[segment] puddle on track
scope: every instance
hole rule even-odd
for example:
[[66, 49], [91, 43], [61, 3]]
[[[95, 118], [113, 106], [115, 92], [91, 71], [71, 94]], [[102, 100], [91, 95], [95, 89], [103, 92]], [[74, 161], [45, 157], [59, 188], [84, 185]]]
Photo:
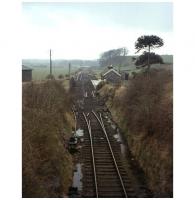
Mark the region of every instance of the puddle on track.
[[116, 125], [112, 123], [111, 124], [112, 129], [116, 129]]
[[84, 164], [78, 163], [76, 165], [76, 170], [74, 171], [73, 180], [72, 187], [77, 187], [78, 189], [78, 191], [82, 191], [82, 185], [83, 187], [82, 180], [83, 176], [82, 171], [82, 165]]
[[[117, 128], [116, 132], [118, 132], [112, 136], [116, 139], [116, 140], [119, 144], [120, 142], [120, 145], [121, 153], [124, 157], [126, 152], [126, 147], [123, 140], [122, 136], [118, 128]], [[111, 124], [112, 128], [115, 129], [116, 129], [116, 125], [115, 124]]]
[[76, 130], [75, 136], [79, 138], [79, 137], [83, 137], [84, 135], [84, 130], [83, 130], [80, 128]]

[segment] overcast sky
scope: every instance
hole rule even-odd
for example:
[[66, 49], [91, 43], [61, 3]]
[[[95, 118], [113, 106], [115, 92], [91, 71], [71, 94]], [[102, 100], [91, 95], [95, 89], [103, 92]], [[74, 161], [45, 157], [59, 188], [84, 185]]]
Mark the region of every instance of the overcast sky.
[[161, 54], [173, 54], [172, 30], [173, 32], [172, 7], [172, 3], [138, 3], [23, 3], [22, 18], [23, 16], [23, 39], [22, 48], [23, 58], [49, 58], [49, 49], [51, 48], [53, 52], [53, 59], [98, 59], [101, 53], [110, 49], [123, 47], [124, 46], [129, 49], [129, 54], [131, 55], [135, 53], [134, 44], [138, 37], [145, 34], [152, 34], [160, 36], [164, 41], [164, 46], [154, 52]]

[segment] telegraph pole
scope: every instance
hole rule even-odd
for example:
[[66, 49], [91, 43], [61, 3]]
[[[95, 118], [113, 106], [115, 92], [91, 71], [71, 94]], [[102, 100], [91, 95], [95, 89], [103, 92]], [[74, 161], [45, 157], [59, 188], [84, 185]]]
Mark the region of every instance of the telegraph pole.
[[69, 79], [70, 81], [70, 77], [71, 67], [71, 63], [69, 63]]
[[52, 66], [51, 53], [51, 48], [50, 50], [50, 77], [52, 74]]

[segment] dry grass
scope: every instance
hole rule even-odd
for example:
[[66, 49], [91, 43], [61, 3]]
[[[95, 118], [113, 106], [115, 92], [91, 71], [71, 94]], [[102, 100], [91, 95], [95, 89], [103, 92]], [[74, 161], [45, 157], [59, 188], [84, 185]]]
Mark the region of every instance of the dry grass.
[[[171, 197], [173, 190], [172, 185], [173, 179], [172, 175], [173, 145], [173, 118], [172, 99], [173, 101], [172, 92], [172, 71], [166, 70], [157, 70], [153, 69], [149, 75], [141, 73], [136, 76], [135, 78], [130, 80], [128, 85], [125, 89], [123, 86], [115, 90], [114, 98], [107, 98], [110, 102], [107, 104], [112, 106], [111, 110], [115, 118], [126, 134], [126, 137], [128, 141], [129, 147], [133, 154], [136, 158], [145, 172], [147, 177], [150, 188], [157, 197]], [[101, 91], [107, 91], [100, 94], [104, 93], [108, 96], [107, 90], [102, 88]]]
[[68, 152], [64, 147], [64, 140], [69, 136], [71, 128], [70, 124], [71, 116], [66, 117], [69, 110], [70, 101], [66, 92], [61, 84], [55, 81], [49, 81], [44, 83], [23, 85], [23, 94], [22, 113], [23, 115], [22, 124], [22, 191], [23, 197], [61, 197], [65, 193], [66, 193], [71, 180], [72, 164], [71, 157]]

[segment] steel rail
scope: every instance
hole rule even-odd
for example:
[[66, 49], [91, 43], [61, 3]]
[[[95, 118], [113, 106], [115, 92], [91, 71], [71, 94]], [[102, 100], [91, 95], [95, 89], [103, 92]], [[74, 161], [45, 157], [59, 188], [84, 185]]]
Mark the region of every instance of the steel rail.
[[92, 112], [97, 119], [102, 128], [107, 140], [111, 154], [115, 165], [115, 167], [117, 171], [117, 173], [119, 177], [123, 190], [124, 193], [126, 198], [128, 198], [128, 196], [123, 182], [122, 178], [120, 174], [120, 171], [119, 171], [117, 163], [113, 152], [112, 149], [107, 133], [102, 119], [101, 114], [100, 115], [100, 120], [98, 117], [96, 113], [92, 110]]
[[95, 188], [96, 197], [98, 198], [98, 191], [97, 180], [96, 171], [95, 160], [94, 155], [93, 144], [91, 131], [91, 127], [90, 120], [88, 121], [86, 116], [84, 112], [83, 111], [83, 115], [87, 124], [89, 136], [90, 136], [91, 153], [92, 157], [93, 167], [94, 178]]

